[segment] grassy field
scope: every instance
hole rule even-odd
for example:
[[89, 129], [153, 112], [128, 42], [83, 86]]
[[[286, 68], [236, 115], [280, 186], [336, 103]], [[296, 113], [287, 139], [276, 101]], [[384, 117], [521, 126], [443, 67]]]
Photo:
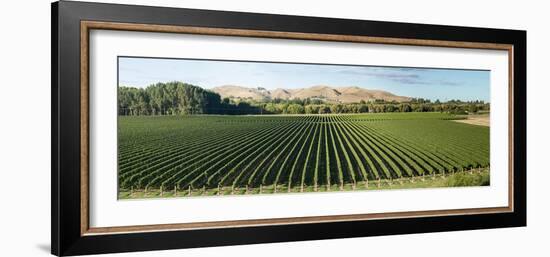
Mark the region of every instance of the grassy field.
[[489, 127], [453, 122], [461, 117], [439, 113], [382, 113], [384, 114], [252, 116], [119, 116], [119, 145], [118, 162], [119, 198], [132, 198], [269, 193], [326, 191], [484, 185], [476, 174], [489, 174]]

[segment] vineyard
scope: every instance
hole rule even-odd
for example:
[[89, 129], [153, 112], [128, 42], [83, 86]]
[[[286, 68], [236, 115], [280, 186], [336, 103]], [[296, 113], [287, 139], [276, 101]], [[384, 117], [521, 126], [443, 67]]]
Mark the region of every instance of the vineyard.
[[380, 187], [381, 183], [410, 183], [417, 179], [441, 177], [466, 170], [486, 170], [489, 166], [489, 128], [455, 122], [457, 116], [441, 113], [382, 113], [376, 114], [338, 115], [224, 116], [207, 115], [199, 116], [153, 116], [119, 117], [118, 175], [119, 193], [123, 198], [152, 192], [157, 196], [174, 196], [323, 191], [356, 190]]

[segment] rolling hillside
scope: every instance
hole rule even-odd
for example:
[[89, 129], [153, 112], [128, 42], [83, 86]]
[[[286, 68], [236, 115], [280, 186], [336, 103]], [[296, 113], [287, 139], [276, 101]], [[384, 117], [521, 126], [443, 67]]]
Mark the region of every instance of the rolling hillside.
[[296, 98], [303, 99], [307, 98], [314, 99], [320, 99], [329, 102], [352, 103], [360, 102], [361, 100], [368, 101], [381, 100], [403, 102], [410, 100], [411, 97], [399, 96], [386, 91], [366, 89], [358, 87], [334, 87], [326, 85], [318, 85], [307, 88], [291, 89], [284, 89], [280, 88], [273, 90], [269, 90], [262, 88], [252, 88], [233, 85], [226, 85], [210, 89], [223, 97], [260, 100], [269, 99], [292, 99]]

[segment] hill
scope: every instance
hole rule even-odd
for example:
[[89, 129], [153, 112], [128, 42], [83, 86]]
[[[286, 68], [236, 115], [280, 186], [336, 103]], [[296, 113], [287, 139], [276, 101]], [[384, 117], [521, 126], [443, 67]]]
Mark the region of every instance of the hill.
[[286, 89], [280, 88], [273, 90], [268, 90], [264, 88], [252, 88], [234, 85], [226, 85], [210, 89], [219, 94], [221, 97], [247, 99], [252, 99], [257, 101], [275, 99], [292, 99], [296, 98], [303, 99], [309, 98], [323, 100], [327, 102], [354, 103], [359, 102], [362, 100], [367, 102], [377, 100], [404, 102], [411, 100], [411, 97], [399, 96], [386, 91], [366, 89], [358, 87], [333, 87], [326, 85], [318, 85], [307, 88], [291, 89]]

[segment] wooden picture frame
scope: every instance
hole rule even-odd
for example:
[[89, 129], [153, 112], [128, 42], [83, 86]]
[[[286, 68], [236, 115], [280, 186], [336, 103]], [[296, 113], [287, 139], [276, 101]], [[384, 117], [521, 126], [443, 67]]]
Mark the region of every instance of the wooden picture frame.
[[[522, 226], [526, 225], [526, 31], [367, 21], [261, 14], [91, 3], [63, 1], [52, 3], [52, 255], [72, 255], [230, 245], [384, 235]], [[508, 207], [456, 209], [432, 211], [418, 211], [261, 219], [164, 224], [160, 221], [156, 224], [132, 226], [90, 227], [89, 200], [89, 59], [89, 30], [110, 30], [266, 38], [424, 46], [477, 49], [495, 49], [508, 51], [509, 83], [508, 115], [509, 161]]]

